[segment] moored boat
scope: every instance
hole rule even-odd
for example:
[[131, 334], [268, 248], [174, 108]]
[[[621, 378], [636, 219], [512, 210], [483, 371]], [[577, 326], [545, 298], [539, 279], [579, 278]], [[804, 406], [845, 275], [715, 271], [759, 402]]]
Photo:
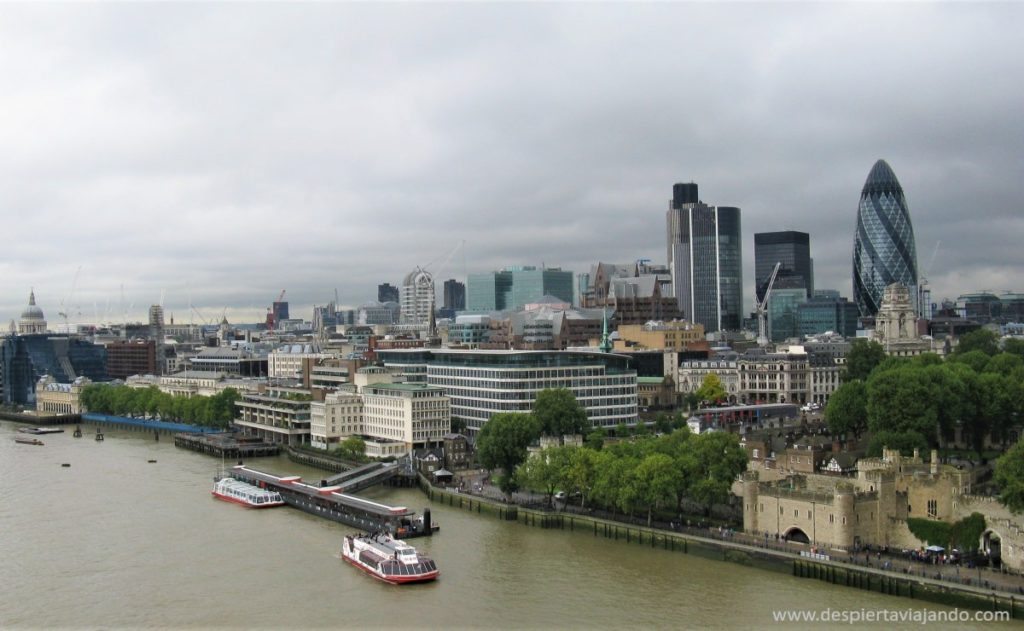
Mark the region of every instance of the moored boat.
[[348, 535], [343, 539], [342, 556], [344, 560], [380, 580], [395, 584], [434, 581], [440, 575], [435, 563], [431, 558], [418, 554], [415, 548], [400, 540], [396, 539], [385, 533], [375, 533], [362, 535]]
[[279, 493], [265, 489], [228, 477], [223, 477], [216, 480], [212, 493], [216, 498], [235, 503], [252, 508], [267, 508], [284, 505], [284, 501]]
[[15, 442], [22, 444], [37, 445], [41, 446], [45, 444], [40, 440], [35, 438], [31, 438], [22, 436], [15, 436], [14, 438]]
[[42, 434], [63, 433], [65, 429], [57, 427], [20, 427], [17, 431], [22, 433], [35, 434]]

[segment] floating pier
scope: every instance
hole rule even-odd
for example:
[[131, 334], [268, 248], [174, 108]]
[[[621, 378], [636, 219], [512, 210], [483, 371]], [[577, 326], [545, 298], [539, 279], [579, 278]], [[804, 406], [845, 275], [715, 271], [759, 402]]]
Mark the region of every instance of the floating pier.
[[425, 509], [423, 515], [418, 517], [415, 512], [403, 507], [394, 507], [341, 492], [342, 486], [316, 486], [304, 483], [299, 476], [277, 476], [238, 465], [229, 469], [226, 475], [244, 482], [279, 492], [287, 504], [314, 515], [356, 527], [366, 532], [385, 531], [397, 538], [408, 538], [431, 535], [439, 528], [432, 523], [429, 509]]
[[277, 456], [280, 452], [280, 446], [264, 442], [262, 439], [230, 433], [218, 434], [175, 434], [174, 439], [175, 446], [217, 457], [234, 459], [270, 456]]

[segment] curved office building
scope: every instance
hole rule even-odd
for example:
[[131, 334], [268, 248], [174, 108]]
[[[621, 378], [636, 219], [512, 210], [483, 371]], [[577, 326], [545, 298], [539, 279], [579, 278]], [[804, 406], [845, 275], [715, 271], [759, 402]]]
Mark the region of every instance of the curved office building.
[[918, 278], [916, 252], [913, 228], [903, 190], [890, 166], [883, 160], [878, 160], [873, 167], [862, 190], [858, 212], [853, 254], [853, 295], [861, 316], [873, 316], [878, 312], [885, 287], [895, 282], [909, 287], [912, 296], [916, 296]]

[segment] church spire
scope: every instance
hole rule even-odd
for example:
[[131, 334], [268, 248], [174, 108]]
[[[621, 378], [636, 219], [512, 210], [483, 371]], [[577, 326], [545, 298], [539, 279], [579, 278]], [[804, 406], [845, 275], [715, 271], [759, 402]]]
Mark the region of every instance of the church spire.
[[608, 327], [607, 308], [603, 308], [603, 329], [601, 341], [599, 348], [603, 353], [610, 353], [613, 347], [613, 345], [609, 338]]

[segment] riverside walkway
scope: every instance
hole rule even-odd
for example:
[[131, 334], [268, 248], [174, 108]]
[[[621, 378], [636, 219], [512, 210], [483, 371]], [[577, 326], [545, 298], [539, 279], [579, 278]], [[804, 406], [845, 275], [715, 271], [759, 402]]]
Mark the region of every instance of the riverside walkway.
[[[938, 585], [970, 588], [979, 593], [999, 592], [1024, 598], [1024, 575], [1006, 570], [946, 564], [934, 564], [924, 560], [912, 560], [902, 555], [875, 549], [853, 553], [825, 551], [828, 563], [836, 563], [894, 579], [914, 579]], [[653, 520], [649, 529], [658, 532], [678, 533], [693, 538], [734, 546], [787, 555], [791, 559], [808, 559], [813, 546], [745, 533], [726, 528], [704, 526], [691, 521], [669, 522]], [[515, 492], [508, 504], [557, 514], [576, 515], [604, 520], [610, 523], [644, 528], [648, 525], [646, 520], [584, 508], [556, 500], [551, 508], [546, 508], [546, 495], [528, 492]], [[505, 504], [505, 496], [498, 488], [488, 483], [484, 473], [469, 477], [466, 487], [450, 490], [468, 497], [481, 498]]]

